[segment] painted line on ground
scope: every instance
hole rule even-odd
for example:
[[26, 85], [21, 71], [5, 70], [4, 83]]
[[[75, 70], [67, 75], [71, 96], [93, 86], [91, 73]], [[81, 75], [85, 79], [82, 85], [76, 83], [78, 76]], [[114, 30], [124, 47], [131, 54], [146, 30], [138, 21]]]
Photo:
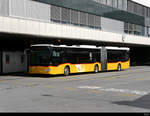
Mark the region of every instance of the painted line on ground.
[[77, 91], [77, 89], [75, 89], [77, 88], [67, 87], [63, 89], [71, 91]]
[[105, 92], [101, 90], [88, 90], [88, 92], [94, 94], [92, 93], [100, 94], [104, 94]]
[[[88, 74], [83, 75], [71, 76], [67, 77], [63, 77], [57, 78], [58, 80], [69, 81], [84, 80], [111, 80], [115, 79], [128, 78], [134, 80], [132, 79], [136, 79], [128, 76], [131, 76], [136, 75], [138, 73], [138, 74], [141, 73], [139, 74], [147, 73], [147, 70], [146, 72], [135, 72], [137, 73], [133, 72], [135, 73], [120, 74], [114, 74], [110, 76], [103, 76], [99, 77], [89, 78], [90, 77], [86, 75]], [[100, 74], [102, 73], [100, 73], [98, 74], [91, 74], [91, 76], [96, 76]], [[108, 72], [107, 72], [108, 74], [110, 73]]]
[[127, 97], [125, 96], [129, 97], [133, 97], [137, 95], [136, 94], [132, 94], [122, 93], [119, 95]]
[[116, 92], [128, 94], [142, 95], [146, 95], [150, 93], [147, 91], [134, 90], [124, 89], [110, 88], [106, 88], [95, 86], [80, 86], [77, 88], [84, 89], [88, 89], [95, 90], [99, 90], [107, 92]]
[[138, 81], [139, 80], [140, 81], [141, 80], [145, 80], [150, 79], [150, 77], [140, 77], [142, 78], [139, 77], [134, 79]]

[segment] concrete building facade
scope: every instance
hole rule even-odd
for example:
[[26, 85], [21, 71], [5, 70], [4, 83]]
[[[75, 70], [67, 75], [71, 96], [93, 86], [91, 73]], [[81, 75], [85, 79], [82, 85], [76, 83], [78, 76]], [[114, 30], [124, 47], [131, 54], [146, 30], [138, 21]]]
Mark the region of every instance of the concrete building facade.
[[129, 0], [73, 0], [0, 0], [0, 28], [1, 26], [0, 32], [3, 33], [18, 34], [36, 36], [43, 38], [43, 37], [50, 38], [56, 38], [70, 40], [80, 40], [102, 42], [116, 43], [123, 44], [150, 45], [150, 38], [149, 40], [150, 32], [150, 8], [144, 6]]
[[[33, 43], [55, 43], [72, 45], [73, 44], [92, 44], [99, 46], [103, 45], [116, 46], [150, 46], [150, 8], [137, 3], [130, 0], [0, 0], [0, 33], [1, 51], [12, 49], [19, 44], [23, 46], [22, 48], [17, 47], [16, 50], [24, 49], [28, 46]], [[12, 47], [6, 45], [13, 42]]]

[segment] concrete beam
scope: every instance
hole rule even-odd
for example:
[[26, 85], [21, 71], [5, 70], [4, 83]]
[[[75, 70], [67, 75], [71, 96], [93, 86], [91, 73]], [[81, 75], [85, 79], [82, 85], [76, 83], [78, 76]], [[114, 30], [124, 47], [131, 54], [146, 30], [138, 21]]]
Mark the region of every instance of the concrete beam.
[[44, 22], [33, 20], [22, 19], [20, 18], [6, 17], [0, 16], [0, 32], [2, 32], [14, 34], [20, 34], [36, 36], [43, 37], [68, 39], [69, 40], [73, 39], [76, 40], [88, 40], [100, 42], [107, 42], [111, 43], [111, 42], [115, 43], [128, 44], [147, 45], [149, 45], [150, 47], [150, 38], [141, 36], [130, 35], [124, 34], [115, 33], [102, 31], [100, 30], [92, 29], [84, 27], [80, 27], [71, 25], [60, 24]]

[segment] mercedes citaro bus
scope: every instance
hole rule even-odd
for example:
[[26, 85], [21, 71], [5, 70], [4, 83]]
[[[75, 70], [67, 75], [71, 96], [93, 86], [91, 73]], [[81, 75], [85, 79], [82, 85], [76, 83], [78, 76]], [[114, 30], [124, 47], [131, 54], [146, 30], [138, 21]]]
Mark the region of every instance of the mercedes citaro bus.
[[108, 47], [99, 47], [82, 45], [78, 46], [74, 46], [56, 45], [42, 44], [38, 44], [36, 45], [32, 45], [31, 48], [30, 52], [29, 71], [30, 74], [47, 74], [54, 75], [63, 74], [66, 76], [73, 73], [92, 72], [98, 73], [100, 71], [106, 71], [117, 70], [119, 71], [130, 68], [129, 48]]

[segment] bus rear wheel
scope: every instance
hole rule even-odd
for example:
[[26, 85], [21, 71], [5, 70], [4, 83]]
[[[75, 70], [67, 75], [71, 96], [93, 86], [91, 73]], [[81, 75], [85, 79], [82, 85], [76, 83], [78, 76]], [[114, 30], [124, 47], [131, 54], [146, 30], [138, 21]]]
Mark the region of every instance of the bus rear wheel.
[[118, 64], [118, 66], [117, 71], [121, 71], [122, 69], [121, 68], [121, 64]]
[[69, 76], [70, 72], [70, 70], [69, 66], [66, 66], [64, 69], [64, 74], [65, 76]]
[[95, 73], [98, 73], [99, 72], [99, 68], [98, 65], [95, 65], [94, 70]]

